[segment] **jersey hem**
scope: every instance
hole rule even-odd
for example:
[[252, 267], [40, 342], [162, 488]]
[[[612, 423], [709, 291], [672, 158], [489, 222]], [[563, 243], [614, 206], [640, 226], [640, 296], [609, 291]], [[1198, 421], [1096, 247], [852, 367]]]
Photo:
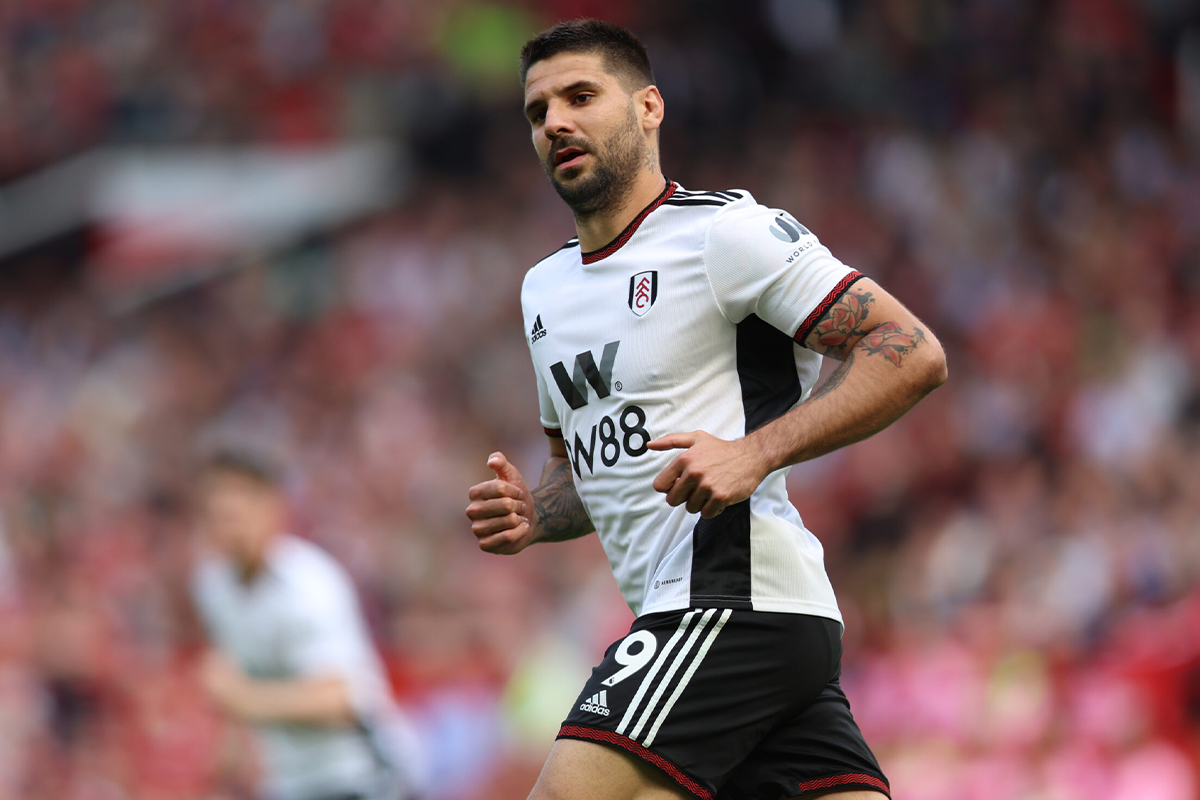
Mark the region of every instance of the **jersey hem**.
[[576, 725], [563, 725], [556, 738], [589, 741], [622, 750], [640, 759], [659, 770], [687, 792], [700, 800], [713, 800], [713, 793], [687, 775], [676, 765], [669, 760], [627, 737], [607, 730]]
[[758, 612], [802, 614], [832, 619], [844, 627], [844, 621], [838, 608], [815, 602], [790, 600], [755, 599], [749, 604], [744, 600], [734, 600], [715, 598], [705, 598], [695, 597], [686, 602], [673, 601], [645, 606], [635, 614], [639, 618], [650, 614], [690, 609], [697, 605], [690, 600], [703, 601], [703, 608], [733, 608], [737, 610], [748, 610]]

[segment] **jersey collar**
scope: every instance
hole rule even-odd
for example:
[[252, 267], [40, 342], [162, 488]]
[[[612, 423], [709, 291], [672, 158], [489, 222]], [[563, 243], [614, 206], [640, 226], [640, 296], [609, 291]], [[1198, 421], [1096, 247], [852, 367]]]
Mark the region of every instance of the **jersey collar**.
[[634, 234], [648, 215], [669, 198], [678, 188], [678, 184], [668, 178], [666, 186], [660, 195], [638, 214], [620, 234], [606, 246], [601, 249], [582, 254], [582, 264], [591, 264], [610, 256], [622, 247]]

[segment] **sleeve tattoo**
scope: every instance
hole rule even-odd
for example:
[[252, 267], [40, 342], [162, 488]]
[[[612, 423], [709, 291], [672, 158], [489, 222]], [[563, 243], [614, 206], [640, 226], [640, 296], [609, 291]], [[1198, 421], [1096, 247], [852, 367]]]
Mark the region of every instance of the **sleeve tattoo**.
[[910, 332], [891, 320], [872, 326], [868, 322], [875, 301], [873, 293], [865, 289], [855, 290], [852, 286], [818, 321], [805, 344], [822, 355], [829, 355], [847, 362], [838, 372], [843, 372], [849, 365], [851, 351], [861, 343], [864, 356], [881, 355], [896, 367], [900, 367], [904, 357], [927, 340], [924, 331], [915, 326]]
[[564, 458], [558, 464], [549, 465], [540, 485], [532, 494], [541, 529], [540, 541], [565, 541], [590, 534], [595, 530], [572, 481], [570, 462]]

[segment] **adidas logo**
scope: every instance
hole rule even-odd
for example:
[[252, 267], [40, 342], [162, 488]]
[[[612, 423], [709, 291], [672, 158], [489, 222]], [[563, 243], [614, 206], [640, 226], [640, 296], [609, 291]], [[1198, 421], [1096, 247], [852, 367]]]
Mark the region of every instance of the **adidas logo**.
[[531, 343], [536, 342], [540, 339], [546, 336], [547, 332], [541, 321], [540, 314], [535, 319], [535, 321], [531, 331]]
[[607, 690], [602, 690], [580, 705], [580, 710], [585, 711], [607, 717], [611, 714], [607, 704]]

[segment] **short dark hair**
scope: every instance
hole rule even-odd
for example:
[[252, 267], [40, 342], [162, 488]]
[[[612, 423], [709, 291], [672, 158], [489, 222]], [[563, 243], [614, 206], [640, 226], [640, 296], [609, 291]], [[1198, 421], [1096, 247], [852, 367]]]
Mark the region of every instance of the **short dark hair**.
[[244, 449], [232, 448], [225, 448], [212, 453], [205, 461], [204, 472], [210, 475], [217, 474], [231, 474], [248, 479], [264, 487], [277, 488], [281, 479], [279, 467], [273, 460], [264, 455]]
[[521, 51], [520, 78], [524, 86], [528, 71], [533, 64], [564, 52], [579, 53], [599, 53], [603, 58], [607, 70], [623, 79], [629, 89], [639, 89], [656, 82], [645, 45], [629, 30], [608, 21], [585, 18], [561, 23], [544, 31], [528, 41]]

